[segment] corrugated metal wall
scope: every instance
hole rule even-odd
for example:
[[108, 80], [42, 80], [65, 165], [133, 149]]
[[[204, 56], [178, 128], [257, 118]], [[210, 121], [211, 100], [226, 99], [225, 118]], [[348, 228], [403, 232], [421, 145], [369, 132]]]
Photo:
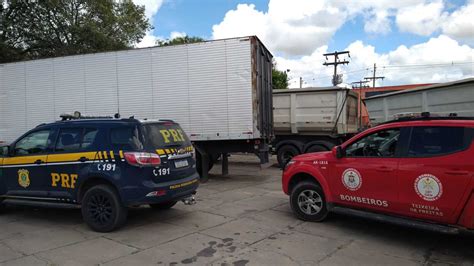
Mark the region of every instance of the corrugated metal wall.
[[255, 123], [252, 116], [251, 48], [249, 39], [231, 39], [168, 47], [160, 47], [48, 59], [1, 65], [0, 79], [3, 85], [0, 89], [0, 101], [8, 102], [2, 105], [0, 140], [11, 141], [36, 125], [57, 120], [60, 114], [78, 111], [86, 115], [112, 115], [119, 110], [122, 117], [134, 116], [137, 118], [162, 119], [173, 119], [181, 124], [193, 140], [224, 139], [244, 139], [254, 137], [244, 133], [253, 131]]

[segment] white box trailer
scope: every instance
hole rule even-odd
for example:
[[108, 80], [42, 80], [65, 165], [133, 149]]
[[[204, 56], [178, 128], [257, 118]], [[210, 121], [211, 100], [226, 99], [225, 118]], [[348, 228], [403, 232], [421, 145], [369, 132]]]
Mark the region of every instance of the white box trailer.
[[274, 130], [276, 137], [273, 144], [280, 165], [284, 166], [289, 159], [296, 155], [311, 152], [328, 150], [337, 144], [351, 136], [358, 131], [357, 107], [358, 97], [356, 93], [349, 89], [337, 87], [320, 87], [318, 88], [311, 88], [280, 90], [274, 90], [273, 94], [274, 114]]
[[448, 115], [455, 112], [458, 116], [470, 117], [474, 117], [474, 78], [470, 78], [452, 82], [442, 83], [418, 88], [374, 96], [366, 99], [364, 101], [368, 111], [371, 124], [375, 125], [381, 123], [392, 120], [395, 114], [428, 112], [441, 115]]
[[4, 64], [0, 64], [0, 141], [9, 143], [28, 130], [40, 124], [57, 120], [60, 114], [78, 111], [85, 115], [112, 115], [117, 112], [123, 117], [133, 117], [143, 119], [171, 119], [181, 124], [203, 158], [203, 166], [210, 158], [218, 154], [233, 152], [254, 152], [260, 156], [262, 163], [268, 162], [268, 143], [273, 136], [272, 121], [272, 55], [256, 36], [163, 47], [157, 47], [63, 57]]

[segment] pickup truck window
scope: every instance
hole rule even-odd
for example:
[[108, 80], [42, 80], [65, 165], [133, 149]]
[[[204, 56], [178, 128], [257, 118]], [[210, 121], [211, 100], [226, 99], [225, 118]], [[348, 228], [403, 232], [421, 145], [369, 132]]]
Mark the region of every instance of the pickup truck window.
[[426, 157], [443, 155], [466, 149], [470, 143], [467, 139], [467, 130], [463, 127], [436, 127], [413, 127], [411, 134], [408, 152], [408, 157]]
[[389, 129], [387, 130], [382, 130], [371, 134], [362, 138], [346, 147], [346, 157], [394, 157], [396, 150], [399, 137], [400, 133], [400, 129]]

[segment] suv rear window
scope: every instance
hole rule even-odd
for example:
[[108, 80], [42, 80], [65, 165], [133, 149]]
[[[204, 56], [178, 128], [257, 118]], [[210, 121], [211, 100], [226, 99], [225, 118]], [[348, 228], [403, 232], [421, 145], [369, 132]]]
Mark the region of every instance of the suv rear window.
[[410, 142], [408, 152], [408, 157], [424, 157], [441, 155], [463, 150], [469, 146], [471, 141], [471, 137], [468, 130], [463, 127], [413, 127], [411, 134]]
[[148, 124], [144, 124], [143, 126], [145, 133], [145, 138], [147, 142], [152, 148], [173, 147], [179, 147], [190, 144], [189, 140], [184, 132], [178, 124], [172, 123], [152, 123]]
[[117, 149], [126, 150], [143, 150], [143, 145], [140, 139], [139, 134], [138, 128], [135, 126], [129, 126], [127, 127], [112, 128], [110, 131], [110, 140], [113, 147]]

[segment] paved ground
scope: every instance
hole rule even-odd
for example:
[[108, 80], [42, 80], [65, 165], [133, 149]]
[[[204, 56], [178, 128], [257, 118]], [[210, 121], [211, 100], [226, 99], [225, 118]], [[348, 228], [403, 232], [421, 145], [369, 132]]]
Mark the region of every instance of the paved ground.
[[117, 265], [173, 265], [177, 264], [250, 265], [447, 265], [474, 265], [474, 236], [449, 236], [348, 217], [332, 215], [330, 219], [322, 223], [308, 223], [297, 220], [291, 214], [286, 196], [282, 194], [280, 186], [280, 169], [272, 168], [260, 171], [254, 159], [243, 156], [233, 156], [231, 160], [230, 175], [226, 177], [219, 176], [218, 169], [214, 169], [211, 179], [199, 189], [198, 205], [193, 206], [177, 205], [173, 210], [159, 212], [146, 208], [132, 209], [127, 225], [117, 232], [106, 234], [93, 233], [83, 224], [79, 210], [29, 209], [15, 208], [0, 216], [0, 265], [92, 265], [96, 264]]

